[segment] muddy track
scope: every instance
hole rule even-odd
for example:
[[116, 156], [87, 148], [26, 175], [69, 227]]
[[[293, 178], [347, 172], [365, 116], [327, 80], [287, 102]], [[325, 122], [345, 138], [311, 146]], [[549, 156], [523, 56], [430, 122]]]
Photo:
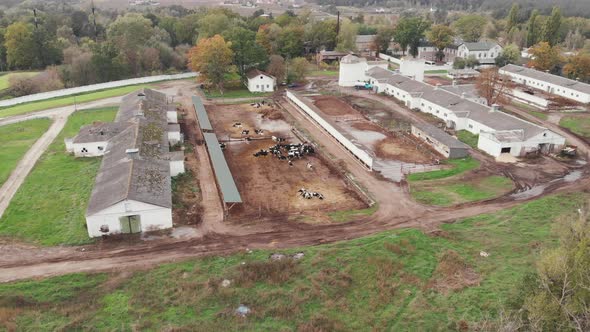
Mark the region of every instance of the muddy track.
[[[366, 170], [324, 132], [306, 119], [293, 106], [283, 102], [286, 111], [332, 155], [338, 155], [356, 180], [370, 190], [372, 198], [380, 205], [374, 214], [347, 223], [337, 224], [314, 225], [294, 222], [285, 222], [284, 215], [275, 219], [271, 215], [258, 222], [255, 227], [227, 223], [223, 233], [211, 232], [202, 237], [177, 240], [169, 239], [141, 242], [134, 245], [109, 243], [83, 247], [62, 247], [58, 249], [26, 248], [11, 257], [0, 258], [0, 282], [4, 282], [22, 279], [53, 276], [79, 272], [93, 272], [138, 269], [146, 269], [165, 262], [173, 262], [206, 255], [226, 255], [247, 249], [281, 249], [330, 243], [362, 237], [386, 230], [411, 227], [421, 229], [426, 232], [434, 231], [443, 223], [451, 223], [464, 218], [494, 212], [515, 206], [552, 193], [588, 191], [590, 187], [590, 180], [587, 166], [580, 180], [574, 182], [556, 181], [546, 186], [540, 195], [520, 200], [516, 200], [508, 195], [492, 200], [482, 202], [468, 203], [446, 208], [437, 208], [421, 205], [411, 200], [403, 187], [381, 179]], [[588, 152], [588, 145], [583, 147]]]

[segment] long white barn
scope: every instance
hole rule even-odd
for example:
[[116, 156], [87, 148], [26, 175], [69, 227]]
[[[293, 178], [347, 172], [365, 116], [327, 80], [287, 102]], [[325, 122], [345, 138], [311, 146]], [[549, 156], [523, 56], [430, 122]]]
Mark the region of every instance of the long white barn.
[[384, 93], [404, 102], [407, 107], [431, 114], [445, 121], [447, 127], [459, 130], [466, 130], [474, 134], [479, 135], [478, 148], [495, 157], [503, 153], [509, 153], [514, 156], [522, 156], [530, 152], [539, 151], [546, 153], [556, 151], [565, 144], [565, 138], [545, 128], [500, 111], [497, 107], [489, 107], [475, 102], [440, 88], [423, 83], [381, 68], [372, 68], [365, 73], [377, 92]]
[[503, 67], [498, 71], [502, 74], [509, 76], [513, 82], [537, 89], [582, 103], [590, 103], [590, 84], [584, 83], [533, 69], [510, 64]]

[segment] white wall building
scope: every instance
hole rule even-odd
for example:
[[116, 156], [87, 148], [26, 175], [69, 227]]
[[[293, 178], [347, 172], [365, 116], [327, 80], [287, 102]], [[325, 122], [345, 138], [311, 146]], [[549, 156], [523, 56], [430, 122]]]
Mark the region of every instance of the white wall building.
[[403, 58], [399, 68], [401, 75], [409, 77], [419, 82], [423, 82], [424, 78], [425, 66], [425, 59], [407, 57]]
[[343, 57], [340, 62], [339, 73], [339, 86], [348, 87], [352, 87], [359, 82], [364, 82], [368, 80], [366, 73], [369, 70], [376, 67], [388, 69], [388, 61], [369, 61], [365, 58], [360, 58], [354, 55], [350, 54]]
[[257, 69], [253, 69], [248, 72], [246, 76], [247, 76], [247, 87], [249, 91], [254, 93], [263, 92], [271, 92], [275, 90], [276, 86], [276, 78]]
[[97, 123], [82, 128], [80, 132], [74, 139], [66, 140], [66, 148], [78, 156], [103, 156], [103, 158], [89, 202], [86, 214], [87, 229], [90, 237], [122, 233], [135, 233], [168, 228], [172, 226], [171, 177], [184, 172], [184, 151], [170, 151], [170, 145], [183, 141], [179, 125], [168, 121], [177, 121], [175, 106], [170, 104], [165, 94], [147, 89], [124, 96], [114, 123]]
[[508, 75], [513, 82], [559, 96], [582, 103], [590, 103], [590, 84], [584, 83], [544, 72], [511, 64], [501, 67], [499, 72], [504, 75]]
[[468, 43], [464, 43], [458, 46], [457, 57], [467, 58], [473, 56], [479, 61], [481, 65], [495, 65], [495, 60], [502, 52], [502, 47], [496, 43], [483, 41], [483, 42]]
[[479, 136], [478, 148], [495, 157], [503, 153], [509, 153], [515, 156], [522, 156], [528, 153], [539, 151], [545, 153], [555, 151], [565, 145], [565, 138], [552, 132], [545, 128], [503, 112], [496, 107], [491, 107], [469, 100], [464, 95], [457, 95], [441, 88], [432, 86], [383, 69], [373, 69], [367, 73], [370, 77], [376, 91], [392, 96], [405, 103], [408, 108], [415, 109], [428, 113], [444, 121], [447, 127], [456, 130], [466, 130]]

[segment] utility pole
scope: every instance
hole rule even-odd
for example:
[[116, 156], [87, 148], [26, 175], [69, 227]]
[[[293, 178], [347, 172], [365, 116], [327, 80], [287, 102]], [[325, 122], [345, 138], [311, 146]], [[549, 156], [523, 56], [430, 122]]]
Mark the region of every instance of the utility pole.
[[338, 37], [340, 30], [340, 11], [338, 11], [337, 14], [337, 21], [336, 32], [336, 36]]
[[92, 11], [93, 19], [94, 31], [94, 35], [95, 43], [97, 40], [97, 33], [96, 16], [96, 9], [94, 3], [94, 1], [93, 0], [91, 1]]
[[42, 35], [41, 37], [38, 27], [39, 23], [37, 15], [37, 11], [35, 7], [33, 10], [34, 18], [35, 29], [34, 34], [34, 38], [36, 41], [38, 45], [38, 50], [41, 62], [41, 64], [40, 64], [43, 68], [44, 70], [45, 62], [45, 61], [43, 49], [43, 42], [41, 39]]

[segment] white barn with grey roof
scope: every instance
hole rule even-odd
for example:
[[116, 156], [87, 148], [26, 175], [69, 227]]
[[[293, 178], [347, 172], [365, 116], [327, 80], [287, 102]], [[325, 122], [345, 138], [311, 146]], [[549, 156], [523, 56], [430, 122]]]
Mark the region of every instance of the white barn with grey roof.
[[501, 68], [499, 72], [510, 77], [513, 82], [540, 90], [582, 103], [590, 103], [590, 84], [585, 83], [544, 72], [529, 68], [510, 64]]
[[554, 152], [565, 144], [565, 138], [545, 128], [503, 112], [496, 108], [480, 104], [461, 96], [437, 87], [432, 86], [389, 71], [375, 69], [368, 73], [376, 91], [392, 96], [401, 101], [409, 108], [416, 109], [434, 116], [445, 121], [447, 127], [456, 130], [466, 130], [474, 134], [479, 135], [478, 148], [495, 157], [503, 153], [509, 153], [515, 156], [522, 156], [534, 151]]
[[475, 57], [481, 65], [494, 65], [497, 57], [501, 55], [502, 51], [502, 47], [495, 42], [483, 41], [478, 42], [469, 42], [463, 43], [458, 47], [457, 56], [465, 59], [471, 56]]
[[83, 128], [78, 136], [71, 141], [105, 145], [102, 151], [103, 158], [88, 205], [86, 213], [87, 230], [90, 237], [97, 237], [105, 235], [123, 233], [134, 233], [164, 229], [172, 227], [171, 177], [184, 172], [184, 153], [180, 151], [169, 151], [169, 145], [176, 141], [174, 136], [179, 130], [178, 124], [169, 122], [176, 120], [176, 109], [174, 105], [170, 105], [165, 94], [147, 89], [129, 94], [124, 97], [114, 122], [110, 124], [97, 124]]

